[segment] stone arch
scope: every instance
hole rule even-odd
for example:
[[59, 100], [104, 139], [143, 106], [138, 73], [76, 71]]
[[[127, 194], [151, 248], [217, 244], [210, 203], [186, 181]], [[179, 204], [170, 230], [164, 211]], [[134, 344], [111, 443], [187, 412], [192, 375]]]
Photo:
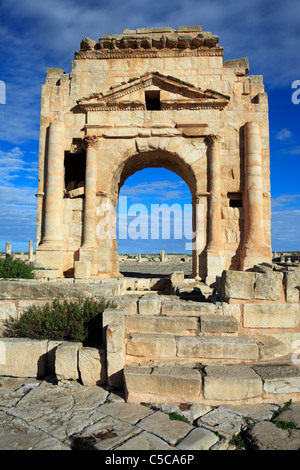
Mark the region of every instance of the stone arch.
[[[151, 167], [163, 168], [172, 171], [182, 178], [190, 189], [193, 209], [193, 233], [196, 233], [196, 215], [195, 215], [200, 185], [196, 172], [197, 166], [202, 164], [201, 160], [205, 157], [205, 153], [198, 149], [191, 143], [180, 137], [167, 138], [135, 139], [135, 151], [130, 150], [126, 151], [120, 163], [112, 174], [111, 185], [111, 199], [114, 205], [117, 205], [120, 190], [127, 178], [140, 170]], [[200, 254], [198, 248], [193, 248], [193, 275], [199, 278], [199, 262]], [[205, 264], [202, 253], [201, 262]], [[205, 273], [206, 268], [206, 264], [203, 268]], [[205, 232], [207, 223], [205, 222]]]
[[119, 164], [113, 173], [111, 184], [111, 197], [115, 202], [120, 190], [126, 179], [137, 171], [150, 167], [162, 167], [174, 172], [184, 180], [188, 186], [191, 192], [192, 198], [195, 197], [199, 189], [199, 183], [197, 179], [194, 167], [194, 163], [200, 160], [204, 155], [191, 143], [180, 137], [171, 138], [155, 138], [147, 139], [139, 138], [135, 140], [135, 150], [131, 149], [124, 154]]

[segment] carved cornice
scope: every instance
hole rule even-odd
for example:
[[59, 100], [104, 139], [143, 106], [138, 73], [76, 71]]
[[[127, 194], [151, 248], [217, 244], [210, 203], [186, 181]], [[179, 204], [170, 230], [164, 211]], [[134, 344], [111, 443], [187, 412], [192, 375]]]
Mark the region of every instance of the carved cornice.
[[139, 50], [125, 49], [121, 51], [117, 50], [91, 51], [79, 51], [75, 52], [74, 56], [75, 60], [102, 60], [115, 59], [138, 58], [149, 58], [178, 57], [187, 57], [216, 56], [223, 57], [223, 48], [219, 47], [212, 48], [202, 47], [204, 48], [193, 50], [168, 49], [160, 50], [152, 49], [147, 51]]
[[141, 30], [131, 31], [124, 34], [116, 35], [105, 35], [96, 42], [86, 37], [81, 41], [80, 50], [75, 53], [75, 60], [92, 59], [103, 59], [130, 58], [135, 57], [144, 58], [157, 57], [200, 56], [204, 55], [212, 56], [216, 55], [223, 56], [223, 48], [218, 47], [219, 37], [209, 32], [203, 32], [200, 27], [193, 28], [189, 27], [190, 31], [185, 31], [180, 30], [176, 31], [171, 28], [162, 28], [159, 30], [142, 30], [145, 34], [141, 34]]

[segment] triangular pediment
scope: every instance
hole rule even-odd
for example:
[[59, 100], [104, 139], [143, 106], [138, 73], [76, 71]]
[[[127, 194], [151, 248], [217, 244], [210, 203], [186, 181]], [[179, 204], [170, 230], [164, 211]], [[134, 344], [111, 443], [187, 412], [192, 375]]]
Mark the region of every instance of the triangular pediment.
[[203, 90], [194, 86], [194, 85], [171, 76], [167, 76], [163, 75], [158, 72], [150, 72], [141, 76], [111, 87], [108, 91], [104, 92], [96, 93], [87, 98], [84, 98], [78, 101], [79, 106], [86, 110], [101, 110], [128, 109], [132, 110], [137, 109], [147, 109], [145, 101], [139, 90], [160, 90], [164, 92], [164, 99], [161, 100], [161, 109], [182, 109], [213, 108], [222, 109], [228, 104], [230, 97], [221, 93], [209, 89]]

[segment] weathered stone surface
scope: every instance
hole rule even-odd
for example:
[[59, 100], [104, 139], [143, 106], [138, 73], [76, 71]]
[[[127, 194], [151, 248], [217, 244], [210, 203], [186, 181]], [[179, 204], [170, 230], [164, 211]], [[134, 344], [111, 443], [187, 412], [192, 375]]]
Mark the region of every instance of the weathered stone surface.
[[217, 433], [225, 437], [230, 439], [233, 435], [238, 434], [241, 430], [245, 423], [244, 419], [240, 416], [231, 413], [220, 407], [210, 412], [203, 416], [197, 421], [197, 425], [204, 428]]
[[263, 395], [262, 394], [262, 381], [259, 375], [254, 372], [249, 366], [243, 365], [208, 365], [205, 369], [206, 374], [204, 377], [204, 388], [203, 392], [205, 398], [213, 400], [220, 400], [225, 401], [246, 399]]
[[78, 361], [78, 350], [82, 347], [82, 343], [68, 342], [63, 342], [57, 346], [55, 353], [55, 372], [58, 380], [76, 380], [79, 378]]
[[139, 335], [137, 336], [132, 336], [127, 345], [127, 349], [126, 351], [128, 355], [150, 357], [172, 357], [176, 356], [176, 343], [175, 338], [170, 336]]
[[124, 324], [110, 324], [106, 329], [106, 353], [107, 375], [107, 381], [108, 385], [115, 387], [123, 387], [123, 376], [125, 356], [124, 345]]
[[250, 328], [296, 328], [299, 326], [300, 316], [299, 304], [294, 303], [259, 304], [244, 304], [244, 315], [243, 326]]
[[196, 316], [212, 314], [216, 313], [216, 307], [213, 303], [205, 302], [182, 301], [170, 300], [163, 300], [162, 305], [162, 315], [171, 316]]
[[112, 449], [118, 445], [141, 432], [141, 429], [128, 423], [108, 416], [89, 426], [79, 435], [74, 436], [73, 441], [73, 445], [75, 449], [83, 449], [106, 450]]
[[292, 364], [271, 364], [267, 365], [259, 365], [252, 367], [255, 371], [261, 378], [263, 382], [263, 387], [266, 392], [277, 394], [280, 393], [291, 393], [300, 391], [300, 367]]
[[149, 316], [144, 318], [136, 315], [135, 316], [127, 317], [126, 322], [126, 326], [127, 332], [131, 333], [135, 333], [164, 334], [169, 334], [173, 335], [178, 334], [183, 335], [196, 334], [199, 328], [198, 318], [180, 317], [172, 317], [154, 316], [156, 317]]
[[106, 350], [98, 348], [85, 347], [79, 350], [78, 355], [78, 364], [80, 377], [83, 385], [100, 385], [106, 383]]
[[177, 340], [177, 357], [202, 358], [209, 358], [246, 359], [258, 359], [258, 348], [256, 343], [249, 337], [179, 337]]
[[206, 429], [199, 428], [191, 431], [176, 447], [176, 449], [185, 450], [209, 450], [212, 446], [218, 442], [218, 438], [216, 434]]
[[47, 351], [47, 341], [45, 340], [41, 341], [23, 338], [0, 338], [0, 375], [6, 375], [18, 377], [44, 377], [47, 369], [47, 359], [46, 355]]
[[10, 317], [15, 318], [17, 317], [17, 310], [15, 304], [12, 302], [2, 302], [4, 301], [0, 302], [0, 322], [6, 320], [10, 318]]
[[155, 368], [153, 371], [151, 367], [136, 367], [132, 366], [125, 369], [125, 382], [127, 393], [135, 392], [142, 393], [151, 393], [155, 395], [168, 397], [172, 396], [189, 398], [191, 401], [196, 399], [201, 395], [202, 385], [202, 377], [200, 371], [194, 369], [179, 367], [181, 366], [164, 366]]
[[275, 423], [269, 422], [261, 422], [254, 425], [252, 430], [248, 432], [248, 440], [253, 448], [256, 450], [282, 450], [287, 451], [300, 449], [300, 431], [291, 429], [281, 429], [277, 427]]
[[264, 273], [233, 271], [227, 270], [223, 272], [221, 280], [221, 287], [222, 295], [227, 299], [243, 299], [248, 300], [252, 299], [273, 300], [273, 301], [283, 299], [283, 273], [270, 271], [269, 270]]
[[184, 422], [180, 421], [170, 420], [169, 416], [158, 411], [153, 414], [141, 420], [137, 425], [139, 427], [144, 430], [152, 433], [166, 441], [171, 445], [175, 445], [178, 441], [180, 439], [184, 438], [189, 432], [193, 430], [192, 426]]
[[245, 418], [249, 418], [253, 421], [257, 422], [259, 421], [270, 420], [278, 409], [278, 405], [268, 404], [259, 404], [257, 405], [222, 405], [222, 409], [239, 415]]
[[122, 415], [122, 420], [123, 420], [131, 424], [135, 424], [139, 421], [147, 416], [151, 415], [155, 411], [153, 411], [148, 407], [140, 404], [118, 403], [109, 403], [101, 405], [101, 413], [103, 413], [114, 418], [120, 418]]
[[200, 315], [200, 324], [201, 332], [208, 333], [235, 333], [238, 329], [238, 322], [236, 318], [231, 316], [207, 315]]
[[143, 432], [136, 436], [131, 438], [125, 442], [121, 445], [115, 448], [117, 450], [132, 450], [136, 451], [140, 450], [144, 451], [151, 450], [173, 450], [175, 449], [160, 438], [146, 431]]
[[300, 403], [298, 402], [296, 403], [291, 403], [287, 410], [283, 411], [278, 415], [276, 419], [279, 421], [294, 423], [297, 428], [300, 428]]
[[287, 302], [299, 302], [300, 298], [300, 271], [290, 271], [285, 273], [286, 287], [286, 298]]
[[254, 338], [259, 348], [260, 356], [262, 358], [274, 358], [284, 356], [288, 353], [288, 348], [286, 344], [281, 341], [277, 338], [270, 336], [259, 335]]
[[158, 295], [156, 294], [146, 294], [141, 297], [138, 301], [138, 311], [140, 315], [147, 316], [151, 316], [160, 315], [161, 311], [161, 301]]

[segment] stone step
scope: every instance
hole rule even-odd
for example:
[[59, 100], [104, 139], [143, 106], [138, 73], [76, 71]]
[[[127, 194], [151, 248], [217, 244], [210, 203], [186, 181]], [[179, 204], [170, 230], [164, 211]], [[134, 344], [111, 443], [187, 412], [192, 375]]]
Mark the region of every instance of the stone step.
[[137, 333], [162, 334], [167, 335], [194, 336], [204, 334], [219, 334], [226, 333], [228, 334], [237, 332], [239, 326], [238, 321], [234, 316], [214, 315], [202, 315], [199, 317], [190, 317], [176, 316], [172, 317], [166, 316], [146, 316], [132, 315], [126, 317], [126, 330], [128, 334]]
[[250, 337], [245, 336], [239, 337], [192, 336], [180, 336], [140, 334], [132, 334], [128, 340], [126, 346], [126, 355], [131, 356], [153, 358], [186, 358], [198, 360], [207, 359], [221, 359], [256, 360], [260, 357], [258, 344]]
[[175, 362], [151, 366], [127, 365], [124, 370], [124, 377], [126, 401], [130, 403], [145, 401], [145, 402], [173, 404], [178, 403], [214, 403], [236, 403], [246, 399], [248, 403], [268, 402], [273, 403], [281, 399], [279, 395], [293, 393], [300, 397], [300, 367], [287, 361], [286, 363], [255, 364], [227, 364], [213, 363], [196, 365], [192, 363], [180, 364]]
[[216, 313], [217, 307], [214, 303], [210, 302], [202, 302], [187, 300], [189, 301], [169, 299], [169, 300], [164, 299], [161, 304], [161, 314], [165, 316], [193, 316], [208, 315], [212, 315]]

